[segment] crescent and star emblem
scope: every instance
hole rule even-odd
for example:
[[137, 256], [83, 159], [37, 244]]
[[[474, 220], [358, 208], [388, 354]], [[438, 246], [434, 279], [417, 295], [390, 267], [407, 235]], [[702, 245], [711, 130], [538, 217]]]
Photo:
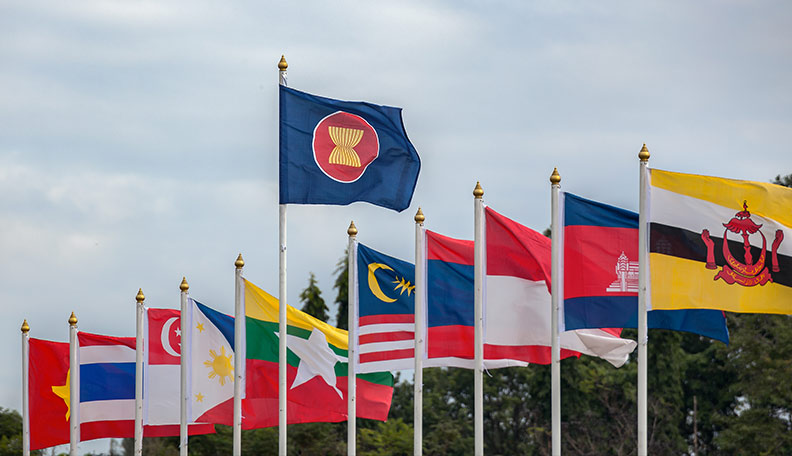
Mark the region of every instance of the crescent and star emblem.
[[[385, 294], [382, 290], [379, 282], [375, 274], [375, 272], [379, 269], [395, 272], [390, 266], [382, 263], [370, 263], [368, 266], [368, 282], [369, 288], [374, 296], [384, 302], [389, 303], [395, 302], [399, 297], [393, 298]], [[391, 282], [396, 285], [394, 288], [395, 292], [401, 290], [399, 294], [400, 296], [406, 291], [409, 297], [415, 287], [405, 278], [400, 278], [393, 274], [395, 280]]]
[[177, 352], [176, 352], [170, 343], [169, 338], [170, 331], [172, 326], [180, 317], [172, 317], [167, 320], [163, 326], [161, 333], [161, 341], [164, 351], [170, 355], [175, 357], [179, 357], [181, 355]]

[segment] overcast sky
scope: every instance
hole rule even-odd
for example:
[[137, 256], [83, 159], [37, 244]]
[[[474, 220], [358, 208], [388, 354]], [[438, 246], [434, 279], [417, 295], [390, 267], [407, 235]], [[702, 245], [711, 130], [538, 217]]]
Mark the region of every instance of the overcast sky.
[[332, 272], [346, 247], [346, 228], [353, 218], [363, 244], [412, 262], [415, 211], [422, 206], [427, 228], [459, 238], [473, 238], [472, 189], [480, 179], [488, 205], [537, 231], [549, 227], [549, 174], [558, 166], [564, 190], [634, 210], [638, 204], [638, 152], [645, 141], [652, 155], [650, 166], [670, 170], [763, 181], [792, 172], [789, 134], [792, 122], [792, 3], [784, 1], [635, 2], [631, 1], [353, 2], [58, 1], [6, 0], [0, 4], [0, 301], [6, 313], [0, 338], [7, 348], [0, 378], [0, 406], [21, 409], [19, 327], [26, 317], [33, 337], [68, 341], [68, 314], [75, 311], [81, 331], [134, 336], [136, 292], [142, 287], [150, 307], [178, 307], [180, 278], [187, 276], [193, 297], [223, 312], [232, 313], [234, 260], [242, 252], [246, 277], [277, 296], [278, 289], [277, 120], [277, 60], [287, 55], [290, 87], [324, 96], [404, 107], [405, 127], [423, 162], [412, 206], [401, 214], [361, 203], [346, 206], [289, 206], [288, 211], [288, 302], [294, 305], [313, 271], [329, 305], [335, 297]]

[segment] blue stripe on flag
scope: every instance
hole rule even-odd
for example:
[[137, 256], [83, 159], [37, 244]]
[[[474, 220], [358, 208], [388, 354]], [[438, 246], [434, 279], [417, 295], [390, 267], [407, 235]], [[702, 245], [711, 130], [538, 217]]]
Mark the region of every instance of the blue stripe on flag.
[[232, 317], [216, 311], [196, 301], [195, 302], [198, 308], [214, 326], [216, 326], [223, 335], [231, 347], [234, 348], [234, 318]]
[[80, 401], [85, 402], [105, 400], [130, 399], [135, 399], [135, 363], [96, 363], [80, 365]]

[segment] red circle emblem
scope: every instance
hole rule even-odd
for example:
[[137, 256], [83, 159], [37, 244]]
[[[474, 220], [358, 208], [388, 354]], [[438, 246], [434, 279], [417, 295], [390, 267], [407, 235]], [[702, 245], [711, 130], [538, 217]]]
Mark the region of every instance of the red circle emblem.
[[360, 178], [369, 164], [377, 158], [379, 150], [378, 136], [374, 128], [362, 117], [342, 111], [338, 111], [322, 119], [314, 129], [313, 140], [313, 151], [315, 160], [320, 169], [329, 177], [339, 182], [350, 183]]

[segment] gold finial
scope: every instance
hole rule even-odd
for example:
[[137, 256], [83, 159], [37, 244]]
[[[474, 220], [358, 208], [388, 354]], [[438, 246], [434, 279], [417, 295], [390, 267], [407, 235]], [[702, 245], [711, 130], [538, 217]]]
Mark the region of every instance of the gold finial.
[[142, 291], [142, 288], [140, 288], [136, 296], [136, 300], [138, 303], [142, 303], [145, 299], [145, 297]]
[[414, 219], [416, 223], [422, 223], [425, 221], [425, 217], [423, 213], [421, 208], [419, 207]]
[[645, 142], [638, 155], [640, 161], [645, 162], [649, 160], [650, 156], [650, 154], [647, 148]]
[[241, 254], [242, 253], [240, 253], [237, 258], [234, 264], [235, 264], [236, 269], [241, 269], [243, 268], [245, 263]]
[[284, 71], [287, 70], [288, 66], [288, 64], [286, 60], [284, 55], [283, 54], [278, 64], [278, 67], [280, 71]]
[[484, 193], [483, 189], [481, 186], [479, 181], [478, 180], [476, 186], [474, 189], [473, 194], [476, 199], [480, 199], [483, 197]]
[[347, 231], [348, 235], [351, 236], [356, 236], [358, 232], [358, 231], [353, 221], [352, 220]]
[[30, 328], [25, 318], [21, 327], [21, 332], [24, 333], [28, 333], [30, 329]]
[[187, 292], [189, 289], [189, 285], [184, 276], [179, 288], [183, 292]]
[[73, 311], [72, 312], [68, 320], [69, 325], [72, 326], [76, 326], [78, 321]]
[[557, 170], [558, 169], [554, 167], [554, 169], [550, 177], [551, 186], [552, 185], [559, 185], [561, 181], [561, 177]]

